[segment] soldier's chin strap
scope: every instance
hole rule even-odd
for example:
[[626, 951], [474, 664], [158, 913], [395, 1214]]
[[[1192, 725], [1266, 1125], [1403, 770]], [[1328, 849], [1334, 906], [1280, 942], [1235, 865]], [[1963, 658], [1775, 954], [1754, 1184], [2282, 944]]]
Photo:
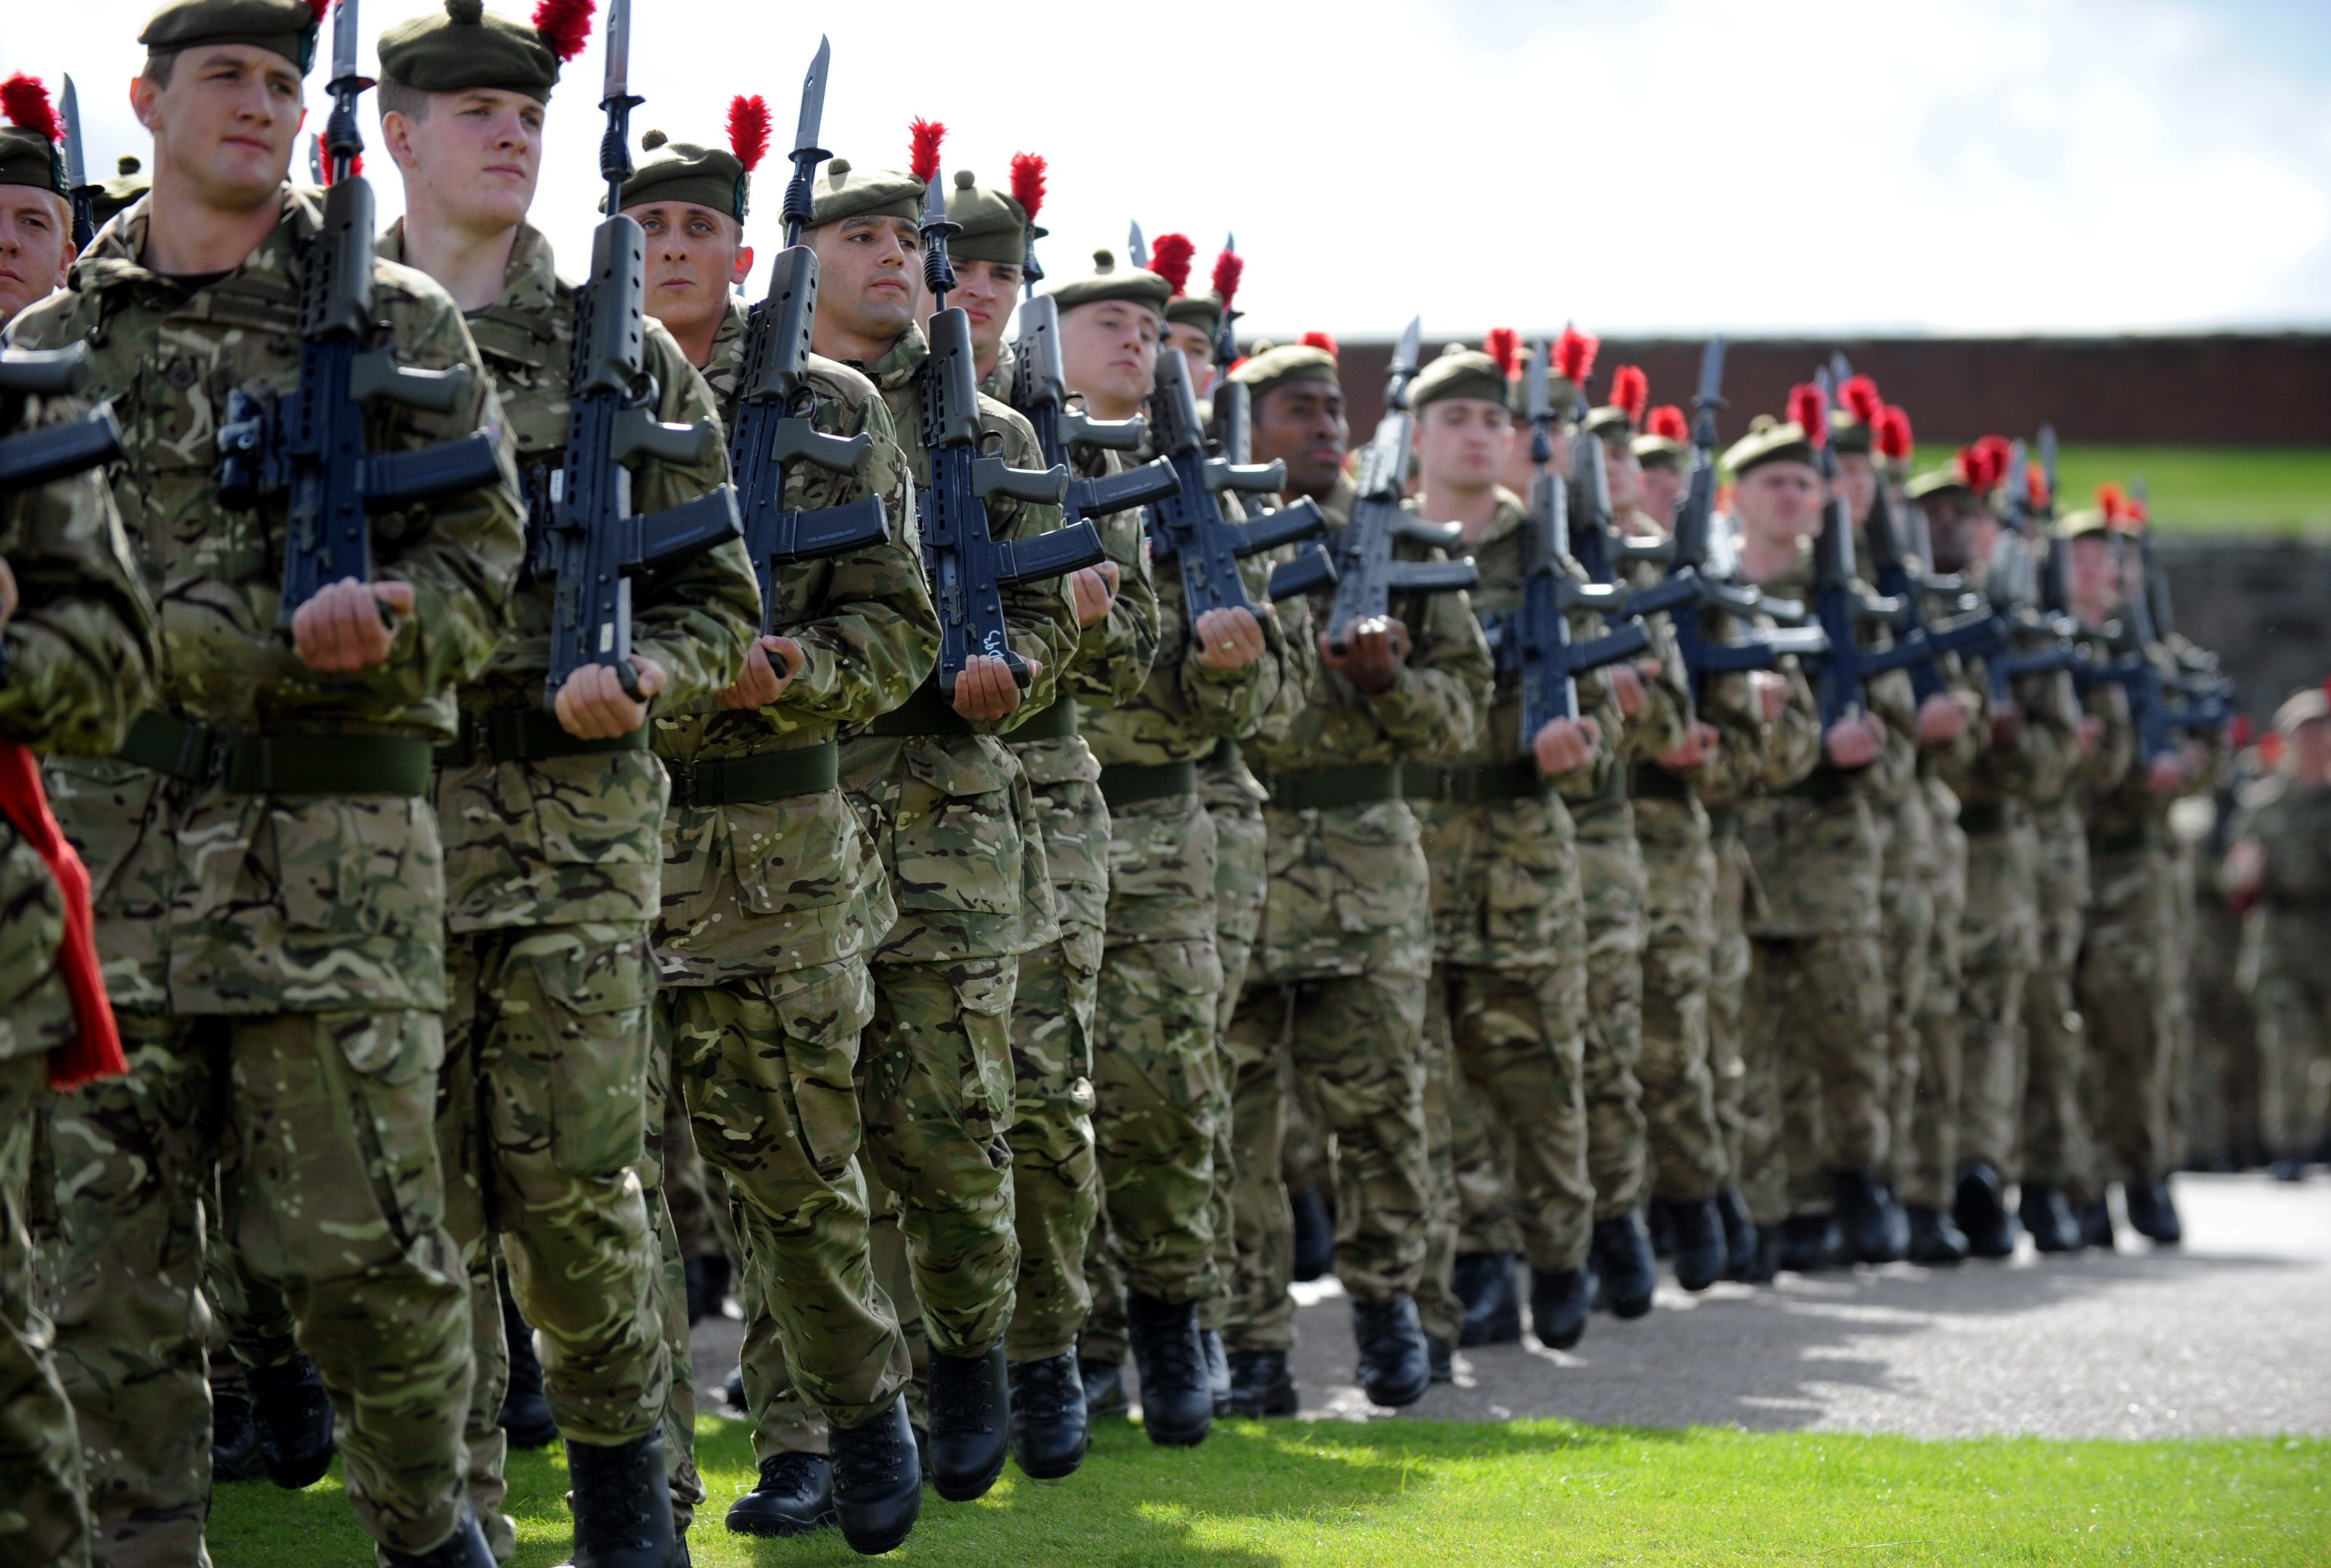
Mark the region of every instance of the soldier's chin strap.
[[73, 1038], [48, 1052], [47, 1073], [51, 1088], [65, 1091], [99, 1079], [124, 1075], [128, 1070], [94, 946], [90, 879], [85, 866], [63, 834], [50, 808], [33, 753], [15, 741], [0, 736], [0, 813], [43, 860], [58, 885], [64, 908], [64, 928], [57, 956], [59, 973], [66, 987], [76, 1022]]

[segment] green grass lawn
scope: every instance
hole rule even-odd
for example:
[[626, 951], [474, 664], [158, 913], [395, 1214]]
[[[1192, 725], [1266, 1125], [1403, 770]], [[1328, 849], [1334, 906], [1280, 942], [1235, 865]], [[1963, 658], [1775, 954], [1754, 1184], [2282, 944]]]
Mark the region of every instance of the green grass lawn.
[[[1498, 1568], [1522, 1563], [2331, 1563], [2331, 1440], [2255, 1440], [2145, 1443], [2006, 1440], [1932, 1442], [1881, 1436], [1595, 1428], [1543, 1419], [1495, 1425], [1428, 1421], [1228, 1423], [1198, 1450], [1157, 1450], [1125, 1422], [1109, 1422], [1081, 1474], [1064, 1483], [1029, 1483], [1013, 1469], [982, 1503], [949, 1506], [927, 1492], [922, 1525], [891, 1561], [909, 1563], [1081, 1568]], [[211, 1550], [219, 1568], [359, 1568], [372, 1558], [332, 1478], [300, 1494], [279, 1493], [262, 1481], [223, 1488], [212, 1520]], [[690, 1540], [699, 1566], [859, 1563], [831, 1530], [802, 1542], [747, 1542], [720, 1529], [725, 1506], [754, 1479], [744, 1426], [706, 1418], [699, 1449], [712, 1497]], [[516, 1456], [509, 1496], [520, 1538], [517, 1568], [547, 1568], [565, 1560], [564, 1461], [539, 1453]]]
[[[2157, 447], [2069, 446], [2060, 452], [2060, 477], [2065, 508], [2090, 505], [2098, 485], [2108, 479], [2126, 484], [2141, 475], [2148, 484], [2154, 518], [2166, 529], [2239, 536], [2331, 536], [2331, 449], [2258, 449]], [[1944, 460], [1956, 444], [1921, 445], [1920, 469]]]

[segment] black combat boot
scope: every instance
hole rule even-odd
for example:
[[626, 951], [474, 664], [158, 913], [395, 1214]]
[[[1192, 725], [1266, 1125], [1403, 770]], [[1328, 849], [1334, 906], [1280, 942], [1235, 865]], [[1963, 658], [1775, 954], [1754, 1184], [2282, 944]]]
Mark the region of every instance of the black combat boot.
[[1974, 1161], [1963, 1167], [1956, 1182], [1953, 1218], [1966, 1238], [1971, 1256], [1996, 1260], [2012, 1255], [2020, 1231], [2015, 1219], [2006, 1206], [2003, 1183], [1996, 1170], [1988, 1162]]
[[557, 1439], [558, 1431], [546, 1398], [542, 1369], [534, 1349], [532, 1330], [506, 1289], [501, 1297], [509, 1376], [498, 1420], [512, 1449], [540, 1449]]
[[1679, 1285], [1688, 1292], [1702, 1292], [1724, 1275], [1728, 1259], [1727, 1238], [1716, 1199], [1710, 1198], [1687, 1202], [1654, 1202], [1651, 1212], [1655, 1221], [1662, 1220], [1670, 1241], [1670, 1255]]
[[443, 1543], [425, 1553], [406, 1554], [380, 1547], [378, 1556], [390, 1568], [497, 1568], [492, 1554], [472, 1513], [465, 1503], [454, 1533]]
[[1750, 1265], [1746, 1276], [1746, 1282], [1759, 1285], [1770, 1285], [1775, 1280], [1781, 1267], [1781, 1237], [1778, 1230], [1759, 1225], [1755, 1231]]
[[1201, 1336], [1206, 1368], [1209, 1392], [1214, 1417], [1219, 1418], [1231, 1414], [1229, 1402], [1231, 1383], [1227, 1354], [1220, 1334], [1213, 1328], [1202, 1328]]
[[2277, 1182], [2294, 1183], [2304, 1183], [2307, 1173], [2307, 1162], [2303, 1156], [2296, 1154], [2287, 1154], [2273, 1160], [2269, 1167], [2270, 1174]]
[[782, 1452], [762, 1461], [757, 1484], [731, 1505], [725, 1520], [727, 1529], [734, 1534], [766, 1537], [799, 1535], [834, 1522], [832, 1464], [826, 1456], [803, 1452]]
[[1152, 1442], [1165, 1446], [1195, 1446], [1210, 1434], [1213, 1400], [1195, 1302], [1167, 1304], [1136, 1289], [1127, 1291], [1127, 1326], [1139, 1382], [1144, 1429]]
[[2129, 1224], [2136, 1231], [2159, 1245], [2178, 1245], [2182, 1240], [2182, 1224], [2165, 1180], [2155, 1178], [2147, 1182], [2125, 1183], [2124, 1197]]
[[1463, 1309], [1459, 1344], [1466, 1347], [1519, 1342], [1521, 1332], [1520, 1303], [1512, 1255], [1501, 1252], [1475, 1252], [1458, 1255], [1452, 1270], [1452, 1288]]
[[1252, 1418], [1291, 1417], [1299, 1411], [1299, 1392], [1289, 1372], [1286, 1352], [1272, 1350], [1242, 1350], [1229, 1353], [1232, 1381], [1231, 1405], [1235, 1414]]
[[1645, 1223], [1654, 1258], [1660, 1261], [1667, 1261], [1673, 1256], [1674, 1243], [1671, 1214], [1667, 1206], [1655, 1200], [1648, 1205], [1645, 1214]]
[[1967, 1239], [1947, 1213], [1940, 1209], [1915, 1204], [1907, 1210], [1909, 1236], [1906, 1254], [1909, 1261], [1928, 1266], [1956, 1266], [1968, 1256]]
[[1717, 1193], [1715, 1202], [1722, 1225], [1727, 1259], [1727, 1277], [1738, 1282], [1750, 1280], [1755, 1265], [1759, 1229], [1749, 1213], [1743, 1195], [1736, 1185], [1728, 1183]]
[[1591, 1298], [1584, 1268], [1549, 1271], [1533, 1269], [1530, 1303], [1533, 1332], [1542, 1344], [1555, 1350], [1568, 1350], [1579, 1344], [1586, 1326]]
[[572, 1442], [565, 1445], [570, 1478], [570, 1502], [575, 1520], [575, 1554], [569, 1568], [669, 1568], [675, 1548], [673, 1518], [669, 1490], [666, 1449], [660, 1425], [641, 1438], [614, 1447]]
[[2036, 1249], [2043, 1254], [2078, 1252], [2083, 1245], [2079, 1225], [2060, 1187], [2053, 1184], [2026, 1182], [2021, 1186], [2019, 1213], [2022, 1227], [2032, 1236]]
[[731, 1265], [724, 1253], [689, 1259], [684, 1267], [689, 1321], [691, 1326], [703, 1318], [721, 1315], [733, 1279]]
[[278, 1366], [248, 1369], [245, 1375], [251, 1396], [251, 1413], [267, 1474], [278, 1487], [300, 1490], [326, 1475], [336, 1451], [334, 1413], [315, 1364], [303, 1354]]
[[903, 1396], [884, 1414], [859, 1427], [830, 1430], [834, 1514], [846, 1544], [860, 1554], [877, 1555], [895, 1548], [909, 1536], [918, 1516], [924, 1481], [913, 1430]]
[[1058, 1479], [1077, 1470], [1089, 1448], [1089, 1430], [1084, 1392], [1073, 1353], [1045, 1359], [1009, 1364], [1012, 1452], [1023, 1472], [1034, 1479]]
[[246, 1481], [257, 1478], [264, 1468], [258, 1431], [252, 1420], [250, 1401], [242, 1392], [214, 1392], [214, 1484]]
[[1453, 1364], [1453, 1347], [1445, 1340], [1435, 1335], [1426, 1334], [1426, 1340], [1430, 1382], [1438, 1384], [1453, 1384], [1455, 1381]]
[[2079, 1205], [2077, 1213], [2085, 1247], [2110, 1253], [2117, 1250], [2117, 1235], [2107, 1197], [2100, 1195], [2092, 1201]]
[[1334, 1266], [1335, 1228], [1333, 1213], [1324, 1195], [1317, 1186], [1309, 1185], [1289, 1192], [1294, 1227], [1293, 1237], [1292, 1278], [1299, 1282], [1311, 1282], [1331, 1273]]
[[981, 1356], [961, 1357], [929, 1352], [929, 1464], [933, 1483], [944, 1499], [955, 1502], [973, 1501], [985, 1494], [1000, 1475], [1007, 1454], [1009, 1392], [1004, 1350], [1000, 1341]]
[[1898, 1215], [1889, 1193], [1870, 1169], [1832, 1170], [1830, 1174], [1836, 1219], [1841, 1230], [1850, 1259], [1857, 1263], [1878, 1264], [1900, 1260], [1904, 1238], [1898, 1233]]
[[732, 1411], [740, 1415], [750, 1416], [749, 1403], [740, 1365], [732, 1369], [724, 1381], [723, 1394], [725, 1402]]
[[1085, 1398], [1089, 1421], [1127, 1414], [1131, 1405], [1125, 1381], [1123, 1363], [1080, 1358], [1079, 1364], [1080, 1377]]
[[1789, 1216], [1779, 1228], [1777, 1260], [1779, 1269], [1803, 1274], [1815, 1273], [1831, 1265], [1837, 1226], [1832, 1215], [1799, 1213]]
[[1357, 1379], [1372, 1403], [1394, 1408], [1405, 1407], [1422, 1398], [1431, 1382], [1430, 1354], [1412, 1297], [1402, 1296], [1381, 1302], [1352, 1302], [1351, 1315], [1357, 1355]]
[[1651, 1311], [1658, 1270], [1641, 1214], [1632, 1211], [1594, 1223], [1591, 1255], [1600, 1283], [1601, 1304], [1622, 1320], [1640, 1318]]

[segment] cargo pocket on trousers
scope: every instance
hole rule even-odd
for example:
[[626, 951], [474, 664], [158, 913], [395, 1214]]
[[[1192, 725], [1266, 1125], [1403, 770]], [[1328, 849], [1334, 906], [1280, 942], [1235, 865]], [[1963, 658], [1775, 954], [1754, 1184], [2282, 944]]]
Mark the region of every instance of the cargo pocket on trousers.
[[649, 1013], [655, 990], [650, 945], [639, 934], [600, 944], [566, 945], [531, 958], [546, 1014], [538, 1027], [558, 1035], [549, 1066], [552, 1161], [558, 1170], [574, 1176], [608, 1175], [639, 1163], [643, 1155], [647, 1066], [652, 1038]]
[[1001, 1135], [1009, 1131], [1014, 1105], [1008, 1014], [1016, 985], [1016, 967], [1007, 966], [997, 972], [976, 975], [956, 985], [967, 1051], [961, 1076], [963, 1112], [966, 1128], [977, 1142], [1001, 1151]]
[[863, 965], [850, 965], [780, 1000], [785, 1032], [785, 1060], [798, 1134], [809, 1160], [822, 1171], [836, 1171], [856, 1155], [861, 1143], [862, 1119], [855, 1077], [865, 1028], [871, 1022], [873, 1008], [871, 982]]

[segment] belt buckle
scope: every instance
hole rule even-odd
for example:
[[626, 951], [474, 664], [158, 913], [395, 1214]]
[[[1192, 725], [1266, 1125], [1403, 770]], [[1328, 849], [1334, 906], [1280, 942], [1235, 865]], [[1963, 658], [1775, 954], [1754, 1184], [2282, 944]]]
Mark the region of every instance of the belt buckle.
[[693, 758], [669, 762], [667, 766], [671, 775], [675, 803], [693, 809], [699, 804], [696, 799], [697, 764]]
[[205, 787], [226, 777], [231, 763], [233, 741], [224, 729], [207, 724], [189, 721], [181, 742], [176, 768], [181, 777], [198, 787]]

